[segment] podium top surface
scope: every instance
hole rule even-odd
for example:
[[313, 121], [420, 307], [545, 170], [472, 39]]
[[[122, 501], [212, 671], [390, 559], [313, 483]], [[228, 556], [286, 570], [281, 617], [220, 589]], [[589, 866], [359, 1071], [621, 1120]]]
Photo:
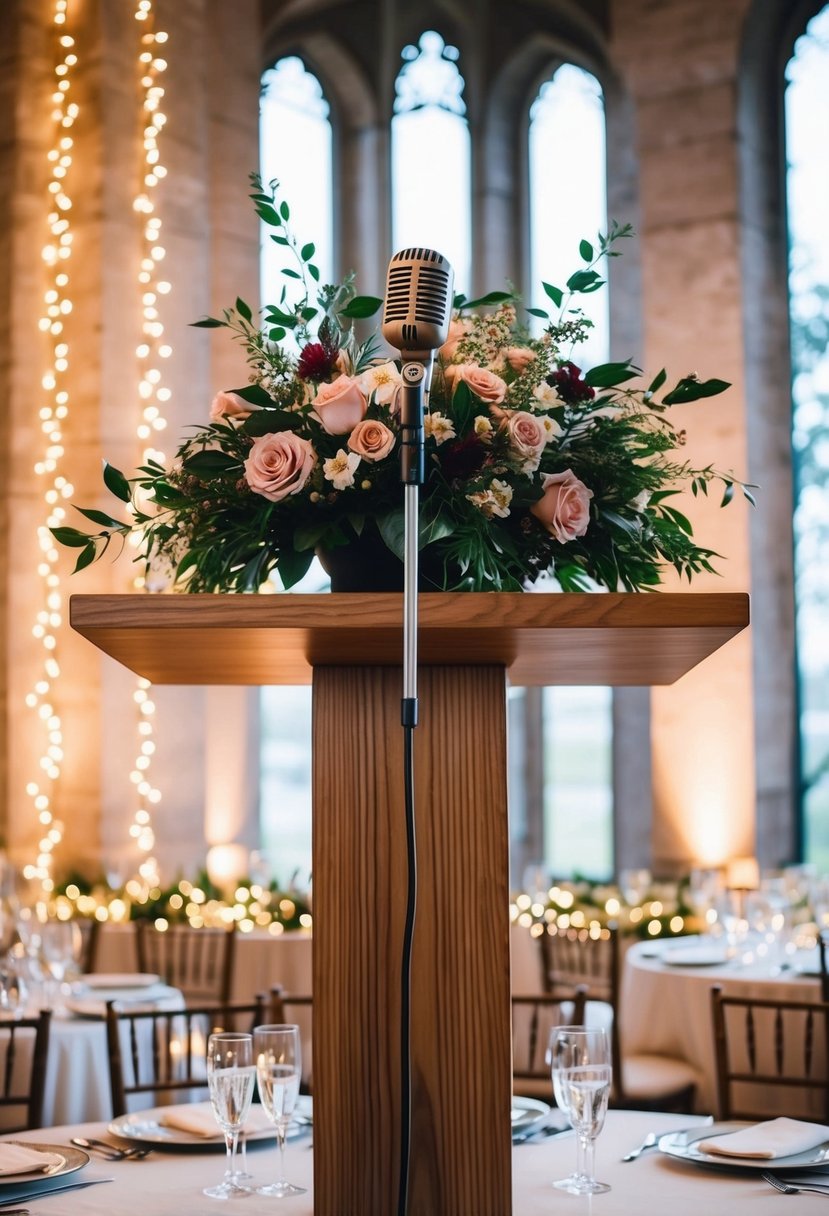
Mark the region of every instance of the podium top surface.
[[[428, 593], [419, 595], [418, 660], [424, 666], [502, 665], [514, 685], [656, 685], [673, 683], [749, 624], [748, 595], [741, 593], [665, 593]], [[103, 651], [154, 684], [263, 685], [310, 683], [314, 666], [403, 666], [403, 597], [399, 594], [349, 594], [199, 595], [74, 595], [70, 602], [71, 626]]]

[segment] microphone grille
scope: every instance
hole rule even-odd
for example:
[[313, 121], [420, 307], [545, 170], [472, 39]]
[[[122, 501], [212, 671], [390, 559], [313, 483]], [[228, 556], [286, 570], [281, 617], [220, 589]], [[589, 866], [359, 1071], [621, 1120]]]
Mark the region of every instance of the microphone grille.
[[[388, 270], [384, 320], [390, 322], [412, 319], [411, 307], [413, 303], [415, 321], [438, 326], [446, 326], [451, 308], [451, 267], [445, 258], [438, 252], [424, 248], [412, 247], [399, 252], [392, 257]], [[412, 301], [413, 278], [416, 271], [417, 277]]]

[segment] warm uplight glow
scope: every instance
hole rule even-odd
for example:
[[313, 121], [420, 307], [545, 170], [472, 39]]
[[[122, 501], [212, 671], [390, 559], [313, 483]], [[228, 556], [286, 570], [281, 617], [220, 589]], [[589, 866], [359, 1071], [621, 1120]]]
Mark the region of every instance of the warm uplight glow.
[[44, 336], [46, 356], [41, 377], [42, 396], [39, 415], [44, 447], [33, 469], [43, 485], [43, 518], [37, 529], [40, 558], [37, 569], [42, 589], [42, 606], [36, 615], [31, 634], [41, 645], [40, 667], [25, 703], [41, 723], [45, 737], [39, 763], [40, 775], [26, 785], [41, 832], [35, 865], [27, 867], [31, 877], [39, 880], [47, 891], [52, 889], [52, 856], [63, 835], [63, 825], [53, 817], [53, 797], [61, 775], [64, 756], [61, 718], [51, 699], [61, 672], [58, 654], [58, 635], [62, 625], [63, 597], [58, 567], [58, 553], [50, 529], [63, 526], [65, 518], [64, 502], [75, 490], [59, 470], [64, 453], [62, 425], [69, 412], [68, 374], [70, 366], [70, 347], [64, 332], [64, 320], [72, 313], [68, 267], [73, 241], [70, 216], [72, 205], [70, 190], [73, 142], [71, 132], [80, 111], [76, 102], [70, 100], [72, 76], [78, 62], [74, 38], [65, 31], [68, 0], [55, 0], [53, 15], [55, 55], [55, 89], [52, 95], [52, 132], [47, 159], [50, 168], [46, 220], [48, 235], [42, 251], [46, 280], [39, 329]]
[[755, 890], [759, 887], [760, 879], [759, 863], [755, 857], [737, 857], [731, 859], [726, 866], [726, 887], [732, 890]]
[[[222, 890], [227, 889], [248, 872], [250, 853], [245, 845], [237, 843], [226, 843], [212, 846], [207, 853], [206, 864], [208, 876], [215, 886]], [[237, 891], [237, 898], [245, 898], [249, 892], [242, 895]]]

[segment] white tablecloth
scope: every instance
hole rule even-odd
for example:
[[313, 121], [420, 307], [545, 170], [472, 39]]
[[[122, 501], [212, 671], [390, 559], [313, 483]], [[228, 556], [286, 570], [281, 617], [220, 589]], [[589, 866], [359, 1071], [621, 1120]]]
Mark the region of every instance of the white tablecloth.
[[[594, 1198], [575, 1197], [552, 1189], [551, 1181], [572, 1171], [576, 1146], [571, 1132], [513, 1149], [513, 1216], [549, 1216], [553, 1211], [581, 1216], [634, 1216], [644, 1212], [659, 1216], [699, 1216], [703, 1211], [716, 1216], [772, 1216], [795, 1201], [783, 1198], [762, 1181], [759, 1172], [749, 1174], [710, 1170], [668, 1159], [653, 1149], [632, 1163], [620, 1163], [620, 1157], [652, 1131], [666, 1132], [695, 1121], [675, 1116], [613, 1110], [597, 1143], [597, 1175], [612, 1186], [610, 1192]], [[200, 1190], [223, 1174], [223, 1154], [158, 1152], [139, 1162], [93, 1162], [73, 1177], [84, 1180], [96, 1177], [115, 1179], [111, 1183], [31, 1201], [32, 1209], [49, 1216], [148, 1216], [203, 1216], [214, 1208]], [[309, 1187], [308, 1194], [290, 1200], [290, 1216], [313, 1216], [313, 1155], [307, 1139], [288, 1143], [285, 1172], [293, 1182]], [[276, 1149], [269, 1146], [248, 1150], [248, 1166], [258, 1183], [272, 1180], [276, 1170]], [[73, 1134], [99, 1136], [105, 1129], [99, 1124], [31, 1132], [26, 1140], [65, 1144]], [[271, 1216], [282, 1205], [269, 1198], [254, 1195], [244, 1200], [244, 1216]], [[428, 1216], [481, 1216], [477, 1213], [433, 1213]]]
[[638, 943], [628, 950], [624, 961], [621, 997], [622, 1052], [649, 1052], [670, 1055], [686, 1061], [701, 1074], [696, 1097], [696, 1109], [701, 1112], [716, 1112], [716, 1072], [711, 1013], [711, 987], [719, 984], [726, 995], [813, 1002], [820, 999], [819, 982], [791, 971], [775, 974], [772, 965], [764, 961], [743, 962], [740, 958], [719, 965], [702, 967], [669, 965], [661, 957], [669, 951], [702, 939], [685, 938], [671, 941]]

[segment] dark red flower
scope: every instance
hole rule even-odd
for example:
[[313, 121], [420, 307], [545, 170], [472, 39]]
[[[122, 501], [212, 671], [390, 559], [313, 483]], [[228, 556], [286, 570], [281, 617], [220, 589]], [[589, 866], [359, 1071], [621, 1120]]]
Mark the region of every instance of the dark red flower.
[[585, 382], [581, 375], [581, 369], [572, 362], [566, 361], [560, 365], [558, 370], [550, 374], [547, 378], [547, 383], [556, 388], [560, 396], [566, 403], [571, 404], [592, 400], [595, 396], [595, 390]]
[[443, 445], [440, 451], [440, 463], [446, 477], [450, 479], [471, 477], [482, 467], [488, 455], [488, 451], [486, 447], [475, 434], [471, 433], [464, 438], [450, 445]]
[[320, 382], [327, 379], [334, 370], [339, 352], [338, 347], [317, 342], [307, 344], [302, 350], [299, 357], [297, 369], [298, 378]]

